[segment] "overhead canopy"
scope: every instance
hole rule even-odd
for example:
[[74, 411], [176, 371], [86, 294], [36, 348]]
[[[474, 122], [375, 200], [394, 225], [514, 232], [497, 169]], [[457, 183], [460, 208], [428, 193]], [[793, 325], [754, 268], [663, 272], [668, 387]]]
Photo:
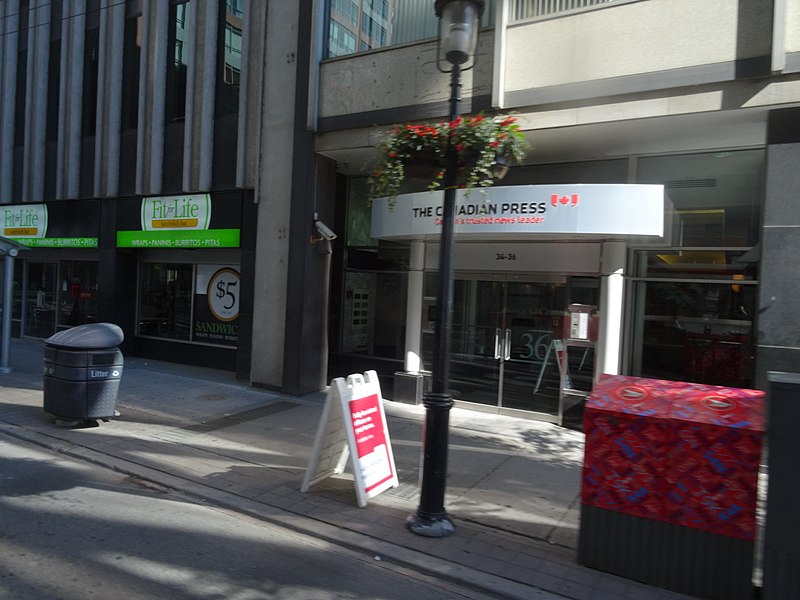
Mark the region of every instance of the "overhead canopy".
[[[8, 251], [15, 250], [17, 251], [22, 250], [28, 250], [29, 248], [24, 245], [2, 236], [0, 236], [0, 256], [4, 256], [10, 253]], [[11, 255], [14, 256], [16, 252], [11, 252]]]

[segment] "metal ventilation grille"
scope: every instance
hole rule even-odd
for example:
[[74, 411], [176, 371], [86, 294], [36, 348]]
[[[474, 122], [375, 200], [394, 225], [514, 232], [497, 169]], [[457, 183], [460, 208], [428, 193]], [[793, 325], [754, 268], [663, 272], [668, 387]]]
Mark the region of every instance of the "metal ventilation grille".
[[677, 189], [700, 188], [708, 188], [717, 186], [717, 180], [713, 177], [708, 179], [701, 179], [683, 180], [669, 181], [664, 184], [666, 189]]

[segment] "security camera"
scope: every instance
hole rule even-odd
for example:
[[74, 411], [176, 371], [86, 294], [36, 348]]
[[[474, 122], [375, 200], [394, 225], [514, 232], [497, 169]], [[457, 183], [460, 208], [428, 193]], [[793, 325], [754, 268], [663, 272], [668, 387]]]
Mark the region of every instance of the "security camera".
[[329, 227], [319, 220], [315, 220], [314, 224], [317, 231], [322, 238], [326, 240], [331, 241], [337, 238], [337, 234], [330, 229]]

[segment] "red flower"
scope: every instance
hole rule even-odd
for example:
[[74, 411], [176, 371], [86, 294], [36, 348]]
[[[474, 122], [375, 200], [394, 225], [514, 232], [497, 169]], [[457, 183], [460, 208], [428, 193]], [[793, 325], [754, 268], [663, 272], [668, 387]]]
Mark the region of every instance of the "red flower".
[[456, 144], [455, 147], [456, 151], [460, 152], [463, 151], [464, 147], [464, 145], [462, 144]]

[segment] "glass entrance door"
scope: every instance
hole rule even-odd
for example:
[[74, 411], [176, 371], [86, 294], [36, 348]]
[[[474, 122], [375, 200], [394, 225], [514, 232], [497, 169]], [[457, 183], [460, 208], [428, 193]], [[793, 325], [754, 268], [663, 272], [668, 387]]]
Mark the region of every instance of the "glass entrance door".
[[[561, 384], [561, 376], [553, 341], [562, 339], [567, 305], [572, 301], [596, 303], [597, 287], [593, 278], [572, 278], [581, 282], [574, 284], [566, 277], [525, 277], [507, 274], [466, 276], [458, 274], [455, 285], [450, 387], [456, 400], [503, 409], [526, 411], [543, 420], [558, 421]], [[593, 351], [582, 348], [568, 354], [572, 387], [577, 387], [581, 379], [590, 387], [593, 368]]]

